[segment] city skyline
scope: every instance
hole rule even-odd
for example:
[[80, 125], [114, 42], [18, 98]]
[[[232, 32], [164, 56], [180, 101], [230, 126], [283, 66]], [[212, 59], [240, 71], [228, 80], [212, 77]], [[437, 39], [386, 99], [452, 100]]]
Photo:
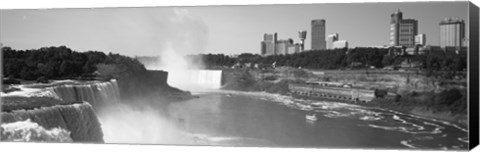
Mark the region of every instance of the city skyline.
[[[468, 22], [467, 14], [462, 11], [462, 7], [467, 7], [468, 2], [416, 2], [414, 3], [372, 3], [273, 5], [186, 7], [115, 8], [93, 9], [65, 9], [43, 10], [1, 10], [1, 37], [2, 43], [15, 49], [31, 49], [48, 46], [55, 46], [64, 45], [78, 51], [94, 50], [117, 53], [128, 55], [156, 55], [159, 50], [171, 48], [184, 53], [220, 53], [229, 54], [252, 53], [258, 54], [260, 50], [258, 42], [262, 40], [263, 33], [279, 33], [279, 39], [292, 38], [295, 42], [299, 42], [297, 30], [307, 30], [307, 37], [305, 43], [305, 50], [311, 49], [311, 35], [310, 20], [321, 19], [326, 19], [326, 34], [339, 33], [343, 39], [348, 40], [350, 47], [363, 46], [388, 45], [389, 37], [389, 26], [390, 14], [399, 9], [404, 13], [404, 18], [410, 18], [418, 20], [418, 33], [426, 33], [428, 45], [439, 45], [439, 22], [448, 17], [458, 17]], [[83, 25], [78, 29], [71, 29], [71, 25]], [[352, 10], [348, 8], [356, 8]]]

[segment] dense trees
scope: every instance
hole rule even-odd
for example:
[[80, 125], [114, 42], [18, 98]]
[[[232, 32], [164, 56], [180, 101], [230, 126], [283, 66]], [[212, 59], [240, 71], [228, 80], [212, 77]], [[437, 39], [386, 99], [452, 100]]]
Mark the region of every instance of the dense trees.
[[197, 55], [187, 55], [186, 58], [192, 63], [198, 65], [204, 65], [208, 68], [222, 67], [225, 66], [231, 66], [236, 63], [234, 62], [237, 61], [233, 58], [223, 54], [201, 54]]
[[[398, 66], [406, 61], [419, 63], [421, 69], [429, 75], [438, 75], [434, 71], [442, 71], [442, 77], [451, 78], [461, 71], [467, 69], [467, 60], [466, 55], [440, 53], [436, 53], [421, 55], [390, 55], [388, 49], [372, 48], [357, 48], [315, 51], [307, 51], [299, 53], [286, 55], [262, 56], [257, 54], [245, 53], [235, 56], [230, 56], [222, 54], [208, 54], [190, 55], [186, 57], [190, 62], [200, 65], [205, 65], [206, 68], [219, 68], [230, 67], [238, 63], [243, 65], [246, 63], [265, 65], [271, 65], [274, 63], [278, 66], [283, 66], [300, 67], [314, 69], [338, 69], [361, 68], [368, 68], [372, 66], [379, 68], [390, 66]], [[57, 47], [46, 47], [38, 49], [28, 50], [14, 50], [9, 47], [3, 47], [2, 50], [4, 58], [3, 65], [4, 76], [14, 78], [20, 78], [28, 80], [35, 80], [41, 77], [49, 79], [59, 79], [91, 76], [96, 71], [106, 77], [117, 77], [120, 75], [129, 75], [138, 73], [146, 70], [144, 66], [135, 59], [112, 53], [106, 54], [98, 51], [78, 52], [72, 50], [64, 46]]]
[[308, 51], [294, 54], [284, 55], [263, 56], [247, 53], [241, 54], [235, 57], [231, 57], [221, 54], [210, 54], [192, 55], [188, 57], [198, 60], [202, 60], [206, 67], [207, 68], [215, 68], [221, 66], [227, 66], [229, 67], [237, 63], [242, 64], [248, 63], [257, 64], [270, 65], [274, 63], [278, 66], [282, 66], [301, 67], [313, 69], [340, 69], [363, 68], [369, 68], [373, 66], [376, 68], [382, 68], [388, 66], [399, 66], [406, 61], [409, 64], [417, 64], [421, 70], [431, 75], [437, 71], [442, 71], [445, 78], [451, 78], [459, 71], [464, 71], [467, 67], [466, 55], [462, 55], [442, 52], [432, 53], [421, 55], [390, 55], [388, 49], [374, 48], [364, 48], [356, 47], [358, 48], [315, 51]]
[[[60, 46], [58, 47], [44, 47], [39, 49], [27, 50], [14, 50], [9, 47], [2, 47], [3, 59], [3, 68], [4, 76], [8, 77], [19, 78], [27, 80], [36, 80], [41, 78], [43, 82], [46, 79], [59, 79], [83, 77], [91, 77], [94, 72], [98, 70], [98, 65], [110, 65], [108, 76], [115, 77], [121, 75], [126, 75], [141, 72], [147, 70], [140, 62], [128, 57], [110, 53], [107, 55], [102, 52], [95, 51], [81, 52], [72, 51], [71, 49], [64, 46]], [[103, 71], [97, 71], [101, 74]]]
[[314, 51], [308, 51], [294, 54], [284, 55], [262, 56], [256, 54], [244, 53], [235, 57], [231, 57], [221, 54], [212, 54], [190, 55], [189, 58], [194, 58], [198, 60], [202, 59], [207, 67], [216, 66], [231, 66], [237, 63], [243, 64], [248, 63], [273, 64], [275, 61], [277, 66], [287, 66], [298, 67], [298, 66], [315, 69], [332, 69], [351, 68], [353, 63], [357, 63], [361, 65], [359, 68], [369, 68], [370, 66], [374, 66], [378, 68], [400, 64], [407, 59], [411, 62], [419, 62], [424, 69], [438, 70], [455, 70], [460, 71], [466, 68], [466, 56], [464, 55], [439, 53], [424, 55], [391, 55], [388, 53], [388, 49], [372, 48], [355, 48], [351, 49], [343, 49]]

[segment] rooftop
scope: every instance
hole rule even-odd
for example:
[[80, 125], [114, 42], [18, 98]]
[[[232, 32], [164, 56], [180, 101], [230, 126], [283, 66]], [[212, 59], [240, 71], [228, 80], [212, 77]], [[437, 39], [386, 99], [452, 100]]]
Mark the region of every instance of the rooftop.
[[457, 17], [453, 18], [446, 18], [439, 23], [441, 25], [447, 24], [451, 24], [464, 23], [464, 20], [461, 19]]

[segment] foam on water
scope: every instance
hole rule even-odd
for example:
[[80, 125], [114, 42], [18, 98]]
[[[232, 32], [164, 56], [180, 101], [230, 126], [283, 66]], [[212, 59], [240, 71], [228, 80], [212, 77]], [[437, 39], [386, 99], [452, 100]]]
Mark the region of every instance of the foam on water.
[[416, 147], [410, 143], [412, 141], [406, 140], [402, 140], [400, 143], [405, 146], [413, 149], [417, 149], [417, 147]]
[[425, 127], [418, 125], [414, 123], [408, 122], [406, 120], [402, 119], [397, 115], [393, 115], [393, 119], [401, 122], [401, 123], [410, 125], [417, 128], [417, 130], [425, 130]]
[[461, 137], [456, 139], [458, 139], [458, 140], [465, 143], [469, 143], [469, 139], [468, 138], [470, 137]]
[[28, 86], [24, 85], [17, 85], [13, 86], [16, 87], [20, 89], [21, 90], [9, 92], [8, 93], [0, 92], [0, 96], [3, 97], [43, 97], [52, 97], [58, 99], [59, 99], [58, 95], [54, 94], [56, 93], [52, 91], [54, 90], [49, 89], [33, 88], [29, 88]]
[[[414, 138], [401, 141], [401, 144], [410, 148], [421, 148], [422, 146], [413, 143], [425, 140], [432, 140], [438, 138], [446, 138], [445, 134], [441, 134], [444, 132], [445, 126], [449, 126], [465, 132], [469, 131], [455, 124], [440, 120], [427, 118], [410, 114], [406, 114], [387, 109], [377, 108], [372, 108], [356, 105], [344, 103], [324, 101], [316, 101], [301, 99], [296, 99], [292, 97], [275, 94], [250, 92], [238, 92], [226, 91], [229, 93], [237, 93], [259, 98], [265, 101], [275, 102], [291, 108], [305, 111], [321, 113], [323, 117], [330, 118], [341, 118], [356, 119], [362, 121], [374, 122], [377, 124], [367, 124], [366, 127], [398, 132], [424, 137], [418, 139]], [[468, 143], [468, 137], [459, 137], [458, 140], [464, 143]], [[437, 148], [448, 148], [444, 146], [440, 146]], [[455, 145], [449, 148], [455, 149]], [[423, 136], [425, 135], [435, 135], [433, 136]]]
[[413, 129], [415, 128], [407, 127], [403, 127], [405, 126], [400, 127], [388, 126], [383, 126], [371, 124], [367, 125], [373, 128], [377, 128], [392, 131], [396, 131], [411, 134], [440, 134], [442, 133], [441, 129], [437, 128], [431, 131], [420, 131]]
[[70, 137], [70, 132], [64, 129], [60, 128], [53, 128], [49, 130], [46, 129], [34, 122], [28, 119], [24, 121], [19, 121], [11, 123], [5, 123], [0, 126], [1, 130], [0, 134], [1, 140], [6, 141], [20, 141], [27, 142], [31, 141], [38, 142], [72, 142], [72, 139]]
[[412, 134], [440, 134], [444, 128], [444, 127], [439, 126], [429, 127], [428, 131], [425, 127], [418, 124], [413, 123], [401, 118], [397, 115], [394, 114], [392, 117], [392, 120], [395, 120], [401, 123], [399, 124], [391, 124], [392, 127], [387, 126], [383, 126], [371, 124], [369, 124], [370, 127], [388, 130], [395, 131]]
[[402, 113], [392, 110], [379, 108], [379, 109], [383, 109], [382, 110], [397, 114], [405, 115], [411, 117], [424, 120], [430, 120], [434, 122], [441, 123], [445, 125], [453, 127], [460, 130], [468, 133], [468, 130], [455, 124], [447, 122], [447, 121], [440, 120], [432, 118], [427, 118], [411, 114], [408, 114]]
[[367, 121], [376, 121], [381, 119], [384, 117], [380, 117], [368, 116], [362, 116], [364, 117], [360, 117], [359, 119]]

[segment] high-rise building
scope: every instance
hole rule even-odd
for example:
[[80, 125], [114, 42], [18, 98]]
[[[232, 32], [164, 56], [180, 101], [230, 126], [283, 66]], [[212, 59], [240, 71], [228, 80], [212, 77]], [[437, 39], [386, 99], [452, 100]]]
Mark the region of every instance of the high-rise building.
[[390, 45], [393, 46], [397, 46], [414, 47], [415, 45], [415, 36], [417, 35], [418, 31], [418, 21], [414, 19], [403, 19], [403, 13], [399, 10], [397, 10], [397, 11], [391, 14], [390, 31]]
[[277, 34], [278, 33], [270, 34], [264, 34], [264, 38], [262, 42], [261, 43], [261, 55], [266, 55], [264, 56], [273, 55], [282, 55], [298, 53], [302, 51], [303, 45], [303, 41], [306, 36], [306, 31], [300, 31], [299, 34], [299, 38], [301, 39], [301, 43], [294, 43], [293, 39], [290, 38], [288, 39], [279, 40]]
[[391, 14], [390, 29], [390, 45], [394, 46], [398, 46], [398, 24], [403, 17], [403, 13], [398, 10], [396, 10], [398, 11]]
[[287, 54], [292, 54], [301, 52], [301, 44], [299, 43], [298, 43], [288, 46]]
[[398, 36], [399, 44], [400, 46], [413, 47], [415, 46], [415, 36], [417, 35], [418, 31], [418, 21], [413, 19], [404, 19], [406, 20], [402, 20], [399, 25], [399, 38]]
[[305, 42], [304, 44], [307, 35], [307, 31], [303, 30], [304, 31], [299, 31], [298, 33], [300, 41], [300, 51], [303, 51], [304, 50], [304, 46]]
[[264, 33], [264, 39], [261, 43], [261, 54], [264, 55], [274, 55], [276, 48], [275, 50], [276, 45], [275, 45], [277, 41], [277, 33], [271, 34]]
[[447, 47], [452, 47], [461, 48], [465, 38], [465, 25], [463, 20], [456, 18], [447, 18], [445, 19], [439, 23], [440, 27], [440, 47], [444, 48]]
[[289, 53], [288, 51], [288, 47], [292, 45], [293, 45], [293, 40], [291, 39], [287, 39], [289, 40], [278, 40], [275, 45], [275, 55], [279, 55], [283, 54], [284, 55]]
[[424, 34], [419, 34], [415, 36], [415, 43], [416, 47], [417, 45], [421, 46], [425, 46], [426, 44], [426, 35]]
[[331, 34], [327, 36], [327, 40], [326, 45], [327, 43], [327, 49], [333, 49], [333, 44], [336, 40], [337, 42], [339, 38], [339, 34], [337, 33], [333, 33], [335, 34]]
[[326, 49], [325, 33], [326, 31], [325, 24], [325, 20], [323, 19], [318, 19], [316, 20], [312, 20], [311, 23], [312, 32], [311, 37], [311, 49], [314, 50], [322, 50]]

